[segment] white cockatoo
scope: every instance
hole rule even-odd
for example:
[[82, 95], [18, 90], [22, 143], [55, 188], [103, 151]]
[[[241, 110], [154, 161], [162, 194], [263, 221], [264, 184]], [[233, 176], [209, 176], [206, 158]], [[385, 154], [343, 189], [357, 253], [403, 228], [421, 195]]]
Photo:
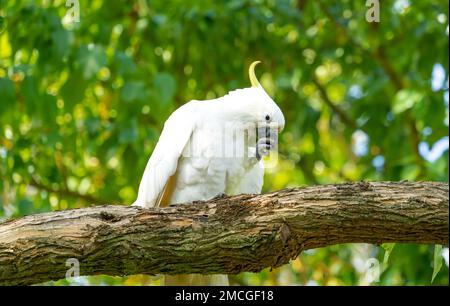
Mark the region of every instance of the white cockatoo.
[[[147, 164], [139, 186], [138, 196], [133, 205], [147, 208], [152, 207], [163, 207], [173, 204], [179, 204], [211, 199], [221, 195], [254, 194], [261, 193], [263, 183], [264, 169], [263, 157], [276, 147], [278, 134], [284, 127], [285, 121], [282, 111], [261, 86], [253, 71], [258, 62], [250, 64], [249, 75], [252, 87], [232, 91], [223, 97], [204, 101], [193, 100], [185, 104], [172, 113], [166, 122], [157, 144]], [[165, 276], [165, 285], [228, 285], [228, 277], [224, 275], [207, 275], [194, 274], [190, 275]]]

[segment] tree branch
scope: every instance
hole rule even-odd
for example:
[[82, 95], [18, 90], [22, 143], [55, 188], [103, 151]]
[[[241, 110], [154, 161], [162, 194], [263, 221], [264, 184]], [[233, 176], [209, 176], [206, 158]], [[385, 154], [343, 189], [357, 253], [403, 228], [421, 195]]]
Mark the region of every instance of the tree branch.
[[50, 186], [45, 185], [37, 181], [32, 177], [29, 183], [29, 185], [41, 190], [44, 190], [50, 193], [54, 193], [64, 197], [68, 197], [75, 198], [83, 200], [92, 204], [100, 205], [108, 202], [109, 201], [102, 200], [90, 195], [85, 194], [81, 194], [77, 192], [71, 191], [67, 189], [57, 189]]
[[204, 274], [221, 273], [233, 274], [245, 271], [257, 272], [266, 267], [277, 267], [287, 263], [303, 250], [343, 243], [379, 243], [391, 242], [437, 244], [448, 245], [449, 225], [449, 187], [448, 183], [426, 182], [371, 182], [354, 183], [287, 189], [263, 195], [241, 195], [155, 209], [145, 209], [127, 206], [103, 206], [52, 212], [28, 216], [0, 224], [0, 285], [25, 285], [64, 278], [67, 270], [66, 259], [75, 258], [79, 261], [81, 275], [107, 274], [111, 275], [200, 273]]
[[[325, 4], [318, 0], [319, 7], [336, 28], [341, 30], [341, 31], [350, 42], [369, 57], [375, 60], [380, 66], [391, 81], [396, 92], [408, 87], [407, 83], [397, 72], [386, 55], [385, 46], [380, 45], [374, 48], [367, 48], [357, 41], [351, 33], [349, 33], [348, 28], [339, 22], [327, 8]], [[405, 113], [407, 122], [411, 136], [412, 151], [415, 156], [416, 162], [419, 165], [420, 171], [418, 178], [420, 179], [424, 177], [426, 172], [425, 164], [423, 158], [420, 153], [418, 148], [420, 141], [420, 133], [416, 127], [416, 123], [409, 109]], [[325, 102], [330, 106], [331, 106], [326, 100]], [[341, 114], [338, 115], [342, 118]], [[375, 51], [371, 50], [375, 49]]]
[[336, 113], [343, 123], [347, 125], [348, 127], [352, 129], [356, 129], [357, 128], [357, 124], [342, 110], [336, 105], [332, 102], [327, 93], [326, 90], [315, 77], [314, 79], [313, 77], [312, 81], [315, 85], [317, 88], [322, 99], [331, 109], [334, 113]]

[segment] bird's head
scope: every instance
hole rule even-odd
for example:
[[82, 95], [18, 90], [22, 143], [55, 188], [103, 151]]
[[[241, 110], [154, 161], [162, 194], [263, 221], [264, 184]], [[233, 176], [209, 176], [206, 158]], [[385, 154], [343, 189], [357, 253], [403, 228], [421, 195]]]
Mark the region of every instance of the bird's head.
[[277, 137], [278, 133], [282, 131], [285, 125], [285, 119], [281, 110], [271, 97], [268, 95], [257, 79], [254, 70], [256, 65], [261, 62], [255, 61], [249, 66], [249, 76], [252, 87], [236, 90], [231, 92], [225, 97], [224, 106], [227, 109], [226, 114], [227, 120], [233, 121], [239, 123], [243, 123], [253, 127], [256, 135], [256, 140], [264, 140], [270, 138], [273, 145], [268, 146], [268, 151], [275, 147], [273, 144], [278, 141]]
[[249, 76], [251, 83], [252, 87], [248, 89], [252, 94], [255, 97], [249, 101], [250, 106], [249, 110], [253, 113], [253, 118], [257, 121], [258, 125], [266, 125], [273, 129], [275, 129], [279, 132], [284, 128], [285, 122], [284, 116], [281, 110], [278, 106], [273, 100], [266, 92], [259, 82], [255, 74], [254, 69], [256, 65], [260, 63], [260, 61], [255, 61], [250, 65], [249, 70]]
[[226, 96], [225, 104], [228, 110], [227, 115], [232, 116], [230, 119], [241, 122], [250, 123], [260, 126], [266, 126], [279, 132], [284, 128], [285, 122], [284, 116], [281, 110], [271, 97], [266, 92], [257, 79], [254, 70], [256, 65], [260, 63], [260, 61], [254, 61], [249, 68], [249, 76], [251, 84], [251, 87], [242, 89], [238, 89], [231, 92]]

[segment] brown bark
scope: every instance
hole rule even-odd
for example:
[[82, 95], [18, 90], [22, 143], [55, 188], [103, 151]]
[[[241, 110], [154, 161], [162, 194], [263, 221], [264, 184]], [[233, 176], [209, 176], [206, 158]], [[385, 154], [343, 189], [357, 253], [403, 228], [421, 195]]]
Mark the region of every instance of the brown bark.
[[287, 189], [262, 195], [243, 195], [157, 209], [144, 209], [127, 206], [102, 206], [53, 212], [27, 216], [0, 224], [0, 285], [30, 284], [63, 278], [67, 270], [66, 259], [73, 258], [79, 259], [81, 275], [107, 274], [114, 275], [147, 274], [216, 273], [233, 274], [245, 271], [258, 271], [267, 267], [276, 267], [287, 263], [303, 250], [343, 243], [379, 243], [392, 242], [434, 244], [448, 245], [449, 224], [448, 220], [449, 204], [449, 183], [425, 182], [371, 182], [356, 183]]

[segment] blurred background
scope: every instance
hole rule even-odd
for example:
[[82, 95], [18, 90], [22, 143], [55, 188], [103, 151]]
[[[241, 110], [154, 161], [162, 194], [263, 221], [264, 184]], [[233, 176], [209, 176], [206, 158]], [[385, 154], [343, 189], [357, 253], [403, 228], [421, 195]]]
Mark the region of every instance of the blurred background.
[[[448, 182], [449, 68], [449, 4], [447, 0], [412, 1], [408, 0], [382, 0], [379, 24], [366, 22], [366, 1], [286, 0], [133, 1], [79, 0], [79, 23], [70, 9], [76, 7], [78, 1], [53, 0], [0, 1], [0, 221], [33, 213], [103, 204], [129, 204], [134, 201], [145, 165], [157, 141], [164, 122], [172, 111], [191, 99], [205, 100], [221, 96], [231, 90], [250, 86], [247, 74], [248, 65], [255, 60], [262, 60], [256, 71], [261, 83], [282, 109], [286, 118], [286, 129], [280, 136], [280, 159], [278, 165], [266, 173], [264, 192], [288, 187], [367, 180], [427, 180]], [[257, 285], [430, 285], [434, 266], [434, 246], [405, 244], [389, 245], [348, 244], [306, 251], [289, 264], [272, 271], [266, 270], [259, 273], [242, 273], [231, 278], [232, 284]], [[138, 285], [158, 285], [159, 281], [143, 275], [123, 277], [93, 276], [47, 283], [57, 285], [79, 284]], [[432, 284], [448, 284], [448, 249], [443, 249], [444, 263]], [[368, 275], [371, 258], [377, 259], [382, 273], [378, 282], [370, 282]], [[436, 257], [442, 261], [440, 249]]]

